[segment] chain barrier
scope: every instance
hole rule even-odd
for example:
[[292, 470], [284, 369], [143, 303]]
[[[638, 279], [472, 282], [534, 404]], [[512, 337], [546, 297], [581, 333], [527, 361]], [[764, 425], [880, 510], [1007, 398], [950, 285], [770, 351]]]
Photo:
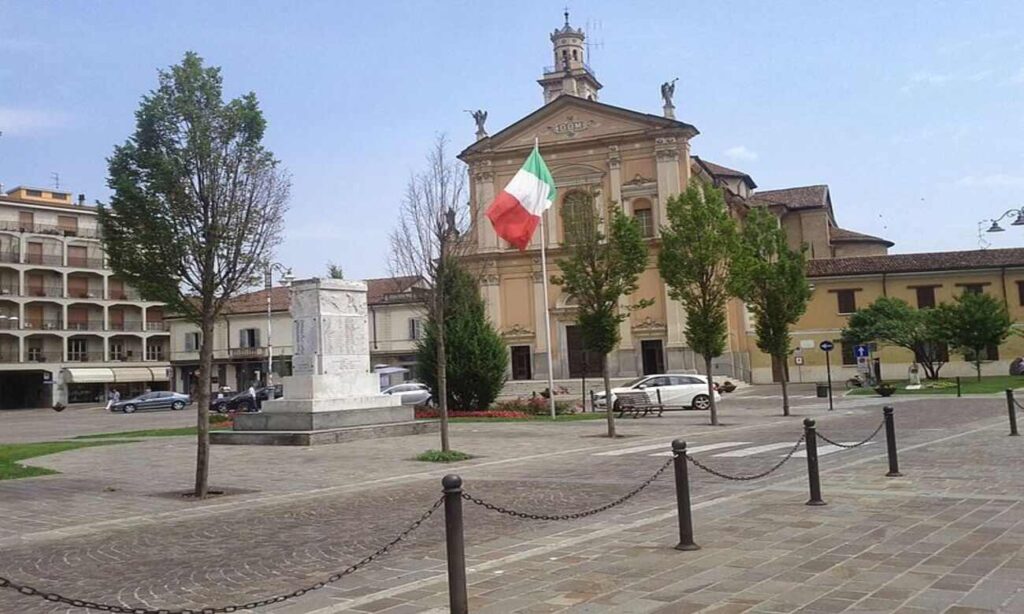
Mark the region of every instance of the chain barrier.
[[873, 440], [885, 425], [884, 419], [869, 437], [859, 442], [852, 444], [844, 444], [833, 440], [825, 436], [819, 430], [817, 433], [817, 437], [830, 444], [841, 448], [850, 449], [862, 446]]
[[1014, 403], [1017, 408], [1020, 409], [1024, 410], [1024, 405], [1022, 405], [1014, 396], [1013, 401]]
[[556, 521], [577, 519], [591, 516], [608, 510], [624, 503], [644, 490], [672, 465], [673, 459], [670, 458], [650, 477], [633, 490], [619, 498], [602, 506], [581, 512], [557, 515], [536, 514], [518, 511], [490, 503], [482, 499], [472, 496], [465, 491], [462, 495], [463, 499], [492, 511], [521, 519], [534, 520]]
[[727, 474], [712, 468], [704, 464], [688, 454], [685, 455], [686, 459], [700, 469], [714, 476], [728, 480], [735, 481], [747, 481], [756, 480], [767, 476], [779, 469], [787, 462], [791, 459], [799, 447], [804, 441], [806, 435], [802, 435], [788, 452], [783, 459], [764, 472], [752, 475], [742, 476], [735, 476]]
[[393, 539], [373, 553], [344, 569], [331, 575], [327, 579], [289, 593], [266, 598], [244, 604], [215, 607], [171, 609], [161, 608], [157, 609], [123, 606], [70, 598], [54, 592], [50, 592], [14, 582], [13, 580], [0, 576], [0, 587], [15, 591], [23, 595], [39, 597], [44, 600], [76, 607], [123, 614], [222, 614], [254, 609], [291, 600], [335, 582], [357, 571], [388, 552], [417, 529], [443, 505], [444, 498], [440, 497], [415, 521]]

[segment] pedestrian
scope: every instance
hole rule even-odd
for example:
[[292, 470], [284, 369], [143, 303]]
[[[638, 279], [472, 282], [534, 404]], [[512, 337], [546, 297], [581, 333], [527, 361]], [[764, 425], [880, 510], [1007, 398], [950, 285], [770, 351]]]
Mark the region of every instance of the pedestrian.
[[249, 411], [254, 412], [258, 410], [258, 402], [256, 390], [252, 382], [249, 387], [247, 392], [250, 399]]
[[118, 403], [121, 399], [121, 394], [120, 394], [119, 390], [115, 389], [113, 392], [111, 408], [114, 404]]
[[114, 402], [113, 397], [114, 399], [114, 394], [113, 390], [108, 390], [107, 397], [106, 411], [110, 411]]

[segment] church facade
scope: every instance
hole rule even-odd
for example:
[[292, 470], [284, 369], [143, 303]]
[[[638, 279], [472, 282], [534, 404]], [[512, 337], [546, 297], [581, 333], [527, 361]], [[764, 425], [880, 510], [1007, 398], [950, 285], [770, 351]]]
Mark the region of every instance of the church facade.
[[[662, 112], [656, 115], [599, 102], [601, 85], [585, 58], [585, 32], [570, 26], [567, 15], [565, 24], [550, 35], [554, 64], [545, 69], [540, 80], [544, 106], [489, 136], [483, 125], [484, 113], [474, 115], [478, 123], [477, 140], [458, 155], [468, 165], [472, 227], [465, 262], [479, 273], [489, 316], [509, 344], [511, 355], [510, 380], [546, 380], [548, 351], [552, 357], [553, 378], [561, 381], [600, 374], [600, 363], [584, 350], [572, 300], [541, 275], [540, 242], [545, 241], [550, 276], [557, 273], [556, 259], [564, 255], [561, 209], [583, 195], [593, 195], [598, 213], [603, 214], [611, 202], [636, 218], [648, 242], [650, 258], [636, 293], [621, 302], [655, 299], [650, 307], [632, 312], [620, 329], [621, 343], [608, 362], [612, 377], [690, 370], [703, 371], [703, 361], [684, 342], [685, 313], [679, 303], [671, 299], [655, 265], [667, 201], [697, 177], [723, 188], [732, 215], [741, 220], [752, 207], [766, 207], [778, 216], [793, 248], [806, 245], [810, 261], [834, 261], [834, 266], [811, 265], [811, 274], [827, 272], [828, 286], [843, 287], [844, 262], [865, 258], [886, 261], [892, 242], [839, 227], [826, 184], [760, 191], [751, 176], [693, 154], [690, 142], [700, 134], [696, 127], [677, 118], [673, 99], [675, 82], [661, 85]], [[556, 182], [557, 200], [543, 217], [544, 236], [538, 230], [526, 251], [517, 250], [498, 237], [483, 212], [519, 169], [536, 140]], [[751, 319], [742, 303], [735, 300], [728, 305], [729, 331], [727, 352], [713, 362], [713, 374], [755, 382], [771, 382], [794, 365], [775, 365], [755, 348]], [[809, 337], [838, 338], [844, 318], [832, 319], [835, 294], [816, 291], [805, 319], [814, 329], [799, 330], [798, 339], [805, 343]], [[816, 357], [800, 356], [804, 382], [818, 378]], [[545, 309], [551, 313], [550, 348], [543, 332]], [[895, 372], [911, 361], [898, 355], [887, 362]], [[544, 283], [548, 283], [549, 303], [543, 299]], [[825, 320], [835, 321], [829, 329], [819, 328]], [[1021, 253], [1021, 274], [1024, 281], [1024, 257]]]

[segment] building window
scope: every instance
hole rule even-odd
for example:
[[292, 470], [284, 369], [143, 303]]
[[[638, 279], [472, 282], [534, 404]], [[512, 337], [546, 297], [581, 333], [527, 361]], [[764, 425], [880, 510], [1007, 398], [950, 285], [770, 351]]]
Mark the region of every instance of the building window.
[[849, 289], [835, 290], [837, 298], [838, 312], [840, 314], [851, 314], [857, 311], [855, 294], [856, 290]]
[[638, 199], [633, 202], [633, 214], [640, 228], [642, 237], [649, 238], [654, 236], [654, 229], [652, 209], [650, 200], [645, 199]]
[[1024, 306], [1024, 281], [1017, 281], [1018, 291], [1018, 300], [1020, 306]]
[[423, 325], [422, 320], [415, 318], [410, 318], [408, 321], [408, 335], [410, 340], [419, 340], [422, 336], [422, 331]]
[[200, 348], [200, 332], [187, 332], [184, 337], [184, 351], [189, 352], [197, 352]]
[[239, 329], [239, 348], [255, 348], [260, 347], [260, 331], [256, 328]]
[[511, 358], [512, 380], [528, 380], [532, 379], [532, 354], [530, 346], [524, 346], [511, 346]]
[[88, 356], [88, 347], [86, 339], [68, 339], [68, 357], [69, 361], [86, 361]]
[[38, 190], [34, 190], [28, 189], [30, 190], [26, 190], [26, 196], [32, 197], [41, 198], [43, 195], [42, 191]]
[[148, 344], [146, 348], [146, 359], [152, 361], [160, 361], [164, 360], [163, 350], [163, 346], [158, 344]]
[[964, 294], [982, 294], [984, 290], [984, 284], [961, 284]]
[[115, 361], [121, 361], [125, 360], [125, 356], [124, 343], [115, 341], [110, 343], [110, 360]]
[[842, 365], [847, 366], [853, 365], [853, 366], [857, 365], [857, 359], [855, 353], [856, 344], [850, 343], [840, 342], [841, 355]]
[[926, 287], [919, 287], [915, 288], [916, 292], [918, 308], [922, 309], [935, 307], [936, 303], [935, 296], [935, 286], [928, 286]]

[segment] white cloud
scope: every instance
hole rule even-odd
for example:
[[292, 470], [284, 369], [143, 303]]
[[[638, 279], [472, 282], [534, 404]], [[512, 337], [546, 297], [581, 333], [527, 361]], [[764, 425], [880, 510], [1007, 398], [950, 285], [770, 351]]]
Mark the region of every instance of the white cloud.
[[760, 155], [743, 145], [738, 145], [725, 150], [724, 155], [731, 159], [741, 161], [753, 161], [758, 159]]
[[0, 131], [9, 136], [25, 136], [62, 127], [68, 123], [68, 115], [61, 112], [0, 106]]
[[906, 92], [928, 87], [937, 88], [959, 83], [979, 83], [991, 79], [995, 73], [990, 68], [969, 73], [945, 73], [929, 71], [917, 71], [909, 76], [901, 91]]
[[1024, 174], [1020, 175], [1015, 175], [1004, 173], [995, 173], [981, 176], [970, 175], [965, 176], [956, 181], [956, 185], [963, 187], [1002, 188], [1007, 187], [1024, 187]]

